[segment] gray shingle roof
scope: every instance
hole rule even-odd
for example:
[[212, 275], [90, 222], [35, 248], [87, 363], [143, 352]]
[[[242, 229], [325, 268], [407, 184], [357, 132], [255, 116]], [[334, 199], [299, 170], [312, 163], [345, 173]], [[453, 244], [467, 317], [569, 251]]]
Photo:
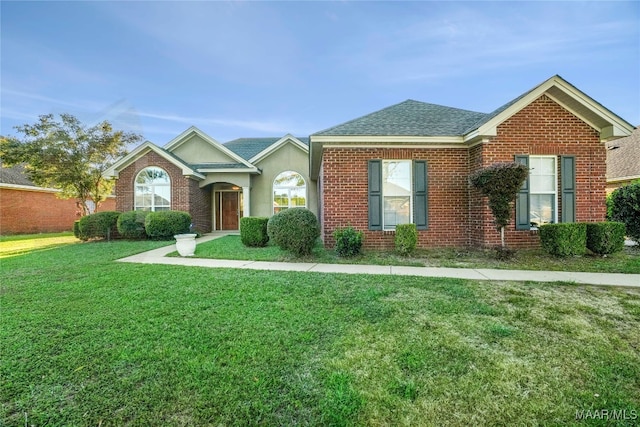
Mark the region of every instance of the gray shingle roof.
[[607, 179], [615, 179], [636, 176], [640, 176], [640, 127], [637, 127], [630, 136], [612, 141], [606, 144], [607, 150]]
[[[224, 143], [224, 146], [247, 161], [270, 146], [282, 138], [283, 137], [260, 137], [258, 138], [240, 138]], [[309, 143], [309, 137], [295, 137], [308, 146]]]
[[395, 135], [404, 136], [462, 136], [472, 126], [486, 118], [487, 114], [411, 100], [407, 100], [400, 103], [322, 131], [316, 133], [313, 135], [352, 135], [375, 136]]
[[17, 165], [12, 167], [0, 167], [0, 183], [18, 185], [30, 186], [37, 187], [29, 178], [25, 170], [23, 165]]
[[240, 163], [204, 163], [200, 164], [190, 164], [189, 166], [194, 169], [198, 170], [205, 169], [245, 169], [249, 168], [244, 164]]

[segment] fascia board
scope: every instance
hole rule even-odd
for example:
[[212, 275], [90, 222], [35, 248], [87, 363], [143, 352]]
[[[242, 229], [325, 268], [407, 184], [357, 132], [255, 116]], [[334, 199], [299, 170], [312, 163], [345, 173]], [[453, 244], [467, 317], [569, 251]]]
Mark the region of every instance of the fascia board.
[[212, 146], [238, 162], [243, 164], [249, 168], [253, 167], [253, 165], [227, 148], [216, 140], [194, 126], [192, 126], [164, 146], [164, 149], [172, 152], [189, 139], [187, 138], [193, 134], [197, 135]]
[[385, 136], [372, 136], [360, 135], [338, 136], [326, 136], [320, 135], [311, 137], [314, 143], [339, 145], [342, 144], [346, 145], [351, 144], [365, 144], [369, 143], [372, 145], [393, 143], [398, 144], [426, 145], [433, 144], [464, 144], [464, 137], [460, 136], [401, 136], [397, 135]]
[[255, 167], [250, 167], [252, 168], [242, 169], [233, 168], [223, 169], [212, 169], [202, 168], [198, 169], [198, 172], [203, 173], [244, 173], [261, 174], [261, 171]]
[[262, 160], [267, 157], [274, 152], [283, 145], [288, 142], [292, 142], [294, 146], [302, 150], [303, 152], [308, 153], [309, 151], [308, 147], [297, 138], [289, 134], [288, 134], [283, 137], [260, 152], [250, 159], [249, 160], [250, 163], [256, 163]]
[[551, 88], [555, 87], [567, 94], [587, 109], [612, 125], [616, 136], [628, 136], [633, 131], [633, 127], [628, 123], [558, 76], [554, 76], [541, 84], [532, 90], [524, 97], [481, 126], [476, 130], [468, 134], [464, 139], [472, 139], [469, 137], [486, 136], [496, 136], [498, 126], [544, 94], [566, 109], [592, 127], [600, 132], [604, 129], [598, 126], [576, 111], [549, 92]]
[[54, 193], [58, 193], [62, 191], [60, 189], [41, 187], [24, 185], [4, 183], [0, 183], [0, 188], [15, 190], [28, 191], [35, 192]]
[[632, 175], [628, 176], [611, 178], [606, 178], [607, 183], [613, 183], [627, 181], [631, 181], [636, 179], [640, 179], [640, 175]]

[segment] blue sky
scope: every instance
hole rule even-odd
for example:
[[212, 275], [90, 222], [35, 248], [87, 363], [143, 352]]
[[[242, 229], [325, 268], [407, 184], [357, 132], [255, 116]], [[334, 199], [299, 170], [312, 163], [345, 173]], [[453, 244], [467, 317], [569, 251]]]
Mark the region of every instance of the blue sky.
[[1, 1], [1, 135], [16, 135], [13, 126], [35, 122], [40, 114], [69, 112], [90, 124], [106, 118], [122, 129], [140, 133], [147, 139], [162, 146], [193, 124], [222, 143], [239, 137], [298, 135], [302, 137], [408, 99], [488, 113], [557, 73], [633, 125], [640, 125], [640, 2], [348, 2], [21, 2]]

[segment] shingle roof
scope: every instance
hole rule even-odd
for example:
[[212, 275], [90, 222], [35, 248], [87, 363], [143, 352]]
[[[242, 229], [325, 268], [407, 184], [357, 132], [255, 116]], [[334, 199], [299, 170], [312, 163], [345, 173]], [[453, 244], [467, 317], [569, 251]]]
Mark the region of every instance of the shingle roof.
[[406, 136], [463, 136], [469, 128], [484, 119], [488, 114], [449, 107], [412, 100], [407, 100], [400, 103], [322, 131], [316, 133], [313, 135], [352, 135], [375, 136], [393, 135]]
[[30, 186], [37, 187], [29, 178], [25, 171], [25, 167], [21, 165], [17, 165], [12, 167], [4, 167], [0, 166], [0, 183], [18, 185]]
[[606, 144], [607, 150], [607, 171], [606, 175], [608, 180], [614, 180], [620, 178], [640, 176], [640, 127], [637, 127], [630, 136], [611, 141]]
[[[283, 137], [261, 137], [257, 138], [240, 138], [224, 143], [224, 146], [247, 161], [249, 160], [282, 138]], [[309, 145], [309, 137], [295, 137], [305, 144]]]

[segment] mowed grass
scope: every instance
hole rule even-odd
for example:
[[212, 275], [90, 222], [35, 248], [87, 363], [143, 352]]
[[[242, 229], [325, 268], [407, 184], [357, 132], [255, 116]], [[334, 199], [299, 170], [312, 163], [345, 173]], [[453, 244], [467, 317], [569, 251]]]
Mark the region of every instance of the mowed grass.
[[[167, 243], [119, 241], [69, 244], [44, 251], [27, 252], [0, 260], [0, 391], [1, 425], [345, 425], [365, 426], [376, 425], [611, 425], [602, 419], [576, 420], [576, 412], [606, 409], [640, 414], [640, 290], [632, 289], [532, 283], [480, 282], [445, 279], [194, 268], [175, 266], [124, 264], [113, 260]], [[614, 425], [634, 425], [638, 419], [619, 420]]]
[[440, 249], [418, 250], [409, 257], [400, 256], [392, 251], [366, 251], [361, 255], [347, 259], [339, 257], [333, 250], [324, 248], [321, 243], [317, 244], [310, 256], [295, 259], [290, 253], [270, 244], [263, 248], [249, 248], [244, 246], [238, 235], [229, 235], [207, 242], [198, 244], [195, 256], [202, 258], [229, 259], [267, 261], [370, 264], [375, 265], [399, 265], [458, 268], [481, 268], [531, 270], [573, 271], [640, 274], [640, 247], [627, 247], [621, 252], [604, 257], [592, 254], [581, 256], [558, 258], [545, 253], [542, 249], [528, 250], [519, 250], [512, 259], [505, 261], [497, 260], [493, 250], [444, 248]]

